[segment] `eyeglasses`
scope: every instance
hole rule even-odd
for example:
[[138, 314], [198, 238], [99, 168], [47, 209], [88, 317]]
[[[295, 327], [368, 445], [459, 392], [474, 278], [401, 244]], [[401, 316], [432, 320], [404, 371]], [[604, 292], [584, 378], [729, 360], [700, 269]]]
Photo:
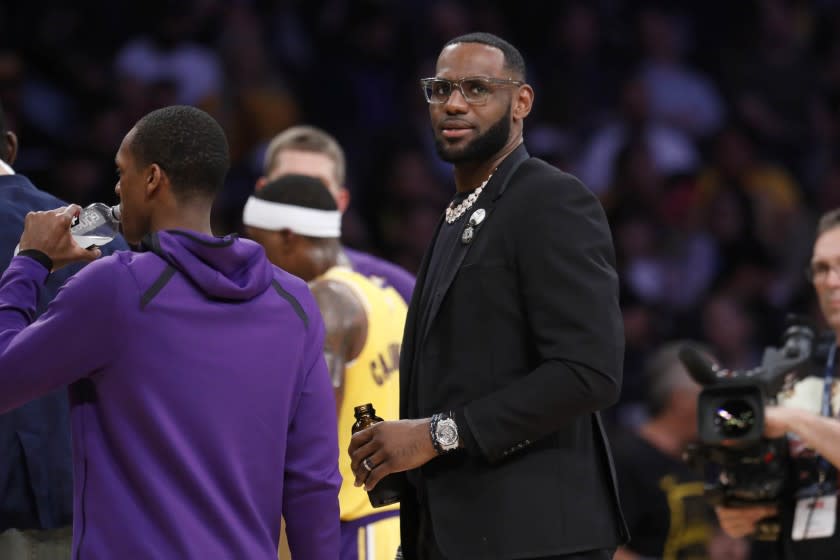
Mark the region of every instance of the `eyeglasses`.
[[829, 275], [832, 271], [840, 277], [840, 263], [831, 264], [823, 261], [817, 261], [806, 267], [805, 272], [806, 277], [811, 283], [823, 282], [827, 280]]
[[431, 104], [438, 104], [445, 103], [456, 87], [467, 103], [474, 105], [484, 104], [495, 89], [500, 87], [521, 86], [525, 82], [509, 79], [482, 77], [466, 77], [458, 80], [449, 80], [441, 78], [425, 78], [420, 80], [427, 102]]

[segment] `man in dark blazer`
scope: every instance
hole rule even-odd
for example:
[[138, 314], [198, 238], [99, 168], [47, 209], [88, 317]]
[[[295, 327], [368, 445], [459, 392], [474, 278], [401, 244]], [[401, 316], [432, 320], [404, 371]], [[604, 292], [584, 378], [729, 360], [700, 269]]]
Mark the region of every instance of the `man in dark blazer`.
[[[73, 489], [68, 397], [64, 388], [0, 416], [0, 558], [7, 560], [22, 560], [36, 557], [42, 560], [71, 558], [71, 520]], [[37, 188], [25, 177], [15, 172], [13, 167], [18, 147], [17, 137], [7, 126], [5, 116], [0, 106], [0, 274], [7, 268], [24, 229], [24, 218], [28, 212], [54, 209], [66, 205], [63, 201]], [[79, 265], [72, 265], [51, 274], [42, 289], [38, 309], [40, 315], [65, 280], [79, 269]], [[119, 237], [102, 252], [127, 248], [123, 240]]]
[[525, 64], [516, 48], [491, 34], [475, 33], [450, 40], [437, 58], [436, 77], [422, 80], [439, 155], [453, 164], [457, 193], [440, 224], [420, 272], [407, 319], [401, 358], [401, 420], [381, 423], [354, 435], [349, 451], [357, 483], [371, 489], [387, 474], [406, 471], [407, 486], [401, 501], [402, 548], [405, 559], [476, 560], [526, 558], [607, 559], [628, 537], [620, 507], [610, 453], [598, 411], [614, 403], [620, 393], [623, 335], [611, 236], [601, 205], [577, 179], [529, 156], [522, 142], [523, 121], [531, 109], [534, 92], [525, 82]]

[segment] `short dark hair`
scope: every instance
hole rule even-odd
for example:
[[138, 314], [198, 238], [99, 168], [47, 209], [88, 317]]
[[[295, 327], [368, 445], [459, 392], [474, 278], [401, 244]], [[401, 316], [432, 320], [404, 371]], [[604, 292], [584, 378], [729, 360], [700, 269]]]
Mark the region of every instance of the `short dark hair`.
[[191, 106], [169, 106], [151, 112], [140, 119], [134, 127], [134, 135], [128, 148], [139, 166], [157, 164], [167, 174], [177, 197], [196, 195], [204, 197], [213, 197], [222, 187], [230, 164], [228, 143], [224, 131], [216, 120], [204, 111]]
[[648, 411], [654, 419], [666, 411], [669, 400], [673, 392], [686, 384], [690, 378], [689, 374], [679, 358], [679, 353], [682, 348], [687, 347], [707, 357], [711, 356], [710, 349], [704, 345], [692, 340], [680, 340], [667, 343], [659, 348], [645, 361], [643, 371], [646, 389], [646, 402]]
[[298, 174], [287, 174], [270, 182], [264, 187], [256, 192], [254, 197], [272, 202], [321, 210], [334, 211], [338, 209], [336, 202], [323, 181], [316, 177]]
[[830, 230], [840, 227], [840, 208], [835, 209], [825, 213], [820, 217], [817, 228], [817, 237], [818, 237]]
[[454, 44], [467, 43], [476, 43], [490, 46], [499, 49], [504, 55], [505, 67], [513, 72], [515, 78], [524, 80], [526, 76], [526, 65], [523, 57], [518, 49], [505, 40], [493, 34], [485, 32], [472, 32], [452, 39], [445, 44], [443, 48], [447, 47]]

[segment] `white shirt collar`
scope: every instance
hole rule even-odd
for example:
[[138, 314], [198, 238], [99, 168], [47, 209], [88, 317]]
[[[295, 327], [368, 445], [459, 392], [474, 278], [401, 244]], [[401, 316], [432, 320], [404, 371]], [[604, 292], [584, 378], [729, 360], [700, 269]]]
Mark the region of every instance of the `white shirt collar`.
[[13, 168], [1, 159], [0, 160], [0, 175], [15, 175], [15, 172]]

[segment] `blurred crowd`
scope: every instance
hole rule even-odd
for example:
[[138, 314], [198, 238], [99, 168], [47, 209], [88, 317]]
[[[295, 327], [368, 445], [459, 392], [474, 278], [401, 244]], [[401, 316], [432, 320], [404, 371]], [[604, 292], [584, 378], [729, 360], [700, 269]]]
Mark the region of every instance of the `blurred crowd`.
[[536, 93], [535, 109], [526, 124], [525, 139], [530, 152], [578, 176], [601, 198], [613, 229], [621, 277], [627, 348], [623, 398], [613, 417], [626, 425], [639, 422], [643, 395], [641, 366], [652, 349], [677, 336], [704, 340], [724, 366], [756, 366], [763, 346], [777, 343], [788, 311], [810, 313], [814, 303], [802, 271], [809, 258], [815, 215], [840, 204], [840, 7], [829, 0], [670, 1], [590, 0], [511, 2], [500, 0], [154, 0], [131, 2], [35, 0], [0, 4], [0, 98], [23, 145], [16, 167], [44, 189], [72, 202], [114, 201], [114, 154], [126, 129], [151, 109], [170, 104], [193, 104], [210, 112], [223, 124], [230, 139], [233, 167], [214, 212], [216, 234], [241, 230], [241, 210], [262, 169], [264, 148], [273, 135], [295, 123], [315, 124], [335, 135], [347, 152], [351, 207], [344, 222], [344, 241], [416, 271], [441, 212], [452, 196], [451, 169], [436, 156], [418, 78], [434, 75], [435, 56], [446, 39], [473, 30], [491, 31], [521, 46]]

